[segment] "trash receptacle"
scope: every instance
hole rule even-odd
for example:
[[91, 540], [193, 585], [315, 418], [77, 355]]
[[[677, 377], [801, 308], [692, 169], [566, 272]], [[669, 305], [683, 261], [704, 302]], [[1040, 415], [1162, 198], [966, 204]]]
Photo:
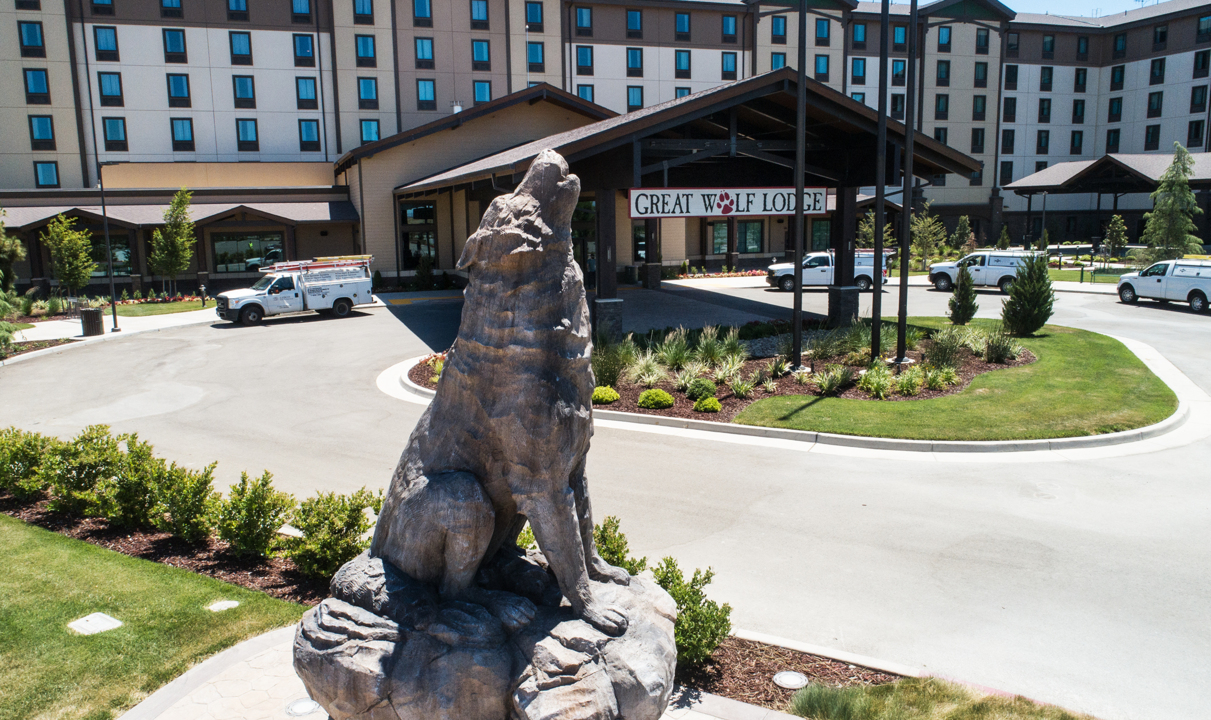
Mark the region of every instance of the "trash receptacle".
[[628, 265], [624, 267], [624, 282], [627, 284], [639, 284], [639, 270], [638, 266], [632, 265]]
[[99, 308], [86, 308], [79, 310], [82, 324], [83, 335], [87, 337], [104, 335], [103, 320], [103, 310]]

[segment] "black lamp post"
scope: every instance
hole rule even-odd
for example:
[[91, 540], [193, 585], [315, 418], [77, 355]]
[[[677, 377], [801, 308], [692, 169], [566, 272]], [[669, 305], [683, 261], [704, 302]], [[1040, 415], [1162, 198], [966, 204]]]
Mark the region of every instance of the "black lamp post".
[[111, 309], [113, 326], [111, 332], [120, 332], [118, 325], [116, 310], [116, 293], [112, 250], [108, 222], [102, 167], [119, 164], [118, 162], [110, 161], [108, 162], [98, 162], [97, 175], [99, 183], [102, 212], [108, 267], [109, 283], [111, 294]]
[[900, 234], [900, 280], [897, 322], [897, 340], [896, 361], [897, 369], [901, 368], [906, 360], [906, 342], [911, 219], [912, 215], [914, 178], [913, 172], [916, 114], [915, 102], [916, 92], [916, 65], [918, 18], [918, 0], [911, 0], [908, 42], [907, 76], [905, 94], [906, 103], [905, 112], [904, 148], [901, 221]]
[[805, 244], [804, 196], [805, 185], [804, 171], [805, 159], [806, 92], [807, 32], [807, 0], [799, 0], [797, 84], [795, 146], [795, 158], [794, 167], [796, 196], [795, 213], [794, 264], [794, 288], [792, 330], [792, 364], [795, 369], [801, 368], [803, 315], [802, 269]]
[[876, 193], [874, 219], [874, 249], [872, 259], [872, 274], [874, 281], [872, 292], [871, 360], [881, 358], [882, 270], [884, 246], [887, 126], [889, 38], [889, 0], [882, 0], [880, 24], [878, 119], [876, 145]]

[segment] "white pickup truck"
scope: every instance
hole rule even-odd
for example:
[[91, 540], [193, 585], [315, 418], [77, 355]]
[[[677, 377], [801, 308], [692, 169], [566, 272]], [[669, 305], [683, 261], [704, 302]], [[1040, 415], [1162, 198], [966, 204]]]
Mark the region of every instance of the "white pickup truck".
[[[827, 286], [833, 283], [835, 261], [832, 251], [808, 253], [803, 259], [802, 282], [803, 286]], [[862, 292], [870, 290], [873, 285], [873, 252], [869, 251], [855, 253], [854, 285]], [[768, 284], [784, 291], [791, 291], [794, 287], [793, 262], [772, 264], [768, 267], [766, 279]], [[885, 254], [882, 274], [884, 285], [887, 281], [887, 257]]]
[[1028, 258], [1039, 253], [1031, 251], [1004, 251], [993, 250], [973, 253], [964, 257], [957, 261], [931, 264], [929, 270], [929, 281], [939, 291], [950, 292], [957, 283], [960, 268], [966, 266], [975, 286], [996, 286], [1003, 292], [1008, 292], [1008, 288], [1016, 276], [1017, 270]]
[[1211, 295], [1211, 261], [1182, 259], [1158, 262], [1141, 271], [1122, 275], [1118, 283], [1118, 294], [1123, 303], [1133, 304], [1141, 298], [1155, 299], [1164, 302], [1173, 301], [1188, 302], [1193, 312], [1202, 313], [1207, 311], [1208, 299]]
[[265, 275], [250, 288], [223, 292], [216, 297], [216, 313], [220, 318], [248, 325], [259, 323], [264, 317], [310, 310], [339, 317], [348, 316], [355, 305], [369, 304], [373, 303], [370, 269], [371, 256], [320, 257], [309, 261], [282, 262], [260, 268]]

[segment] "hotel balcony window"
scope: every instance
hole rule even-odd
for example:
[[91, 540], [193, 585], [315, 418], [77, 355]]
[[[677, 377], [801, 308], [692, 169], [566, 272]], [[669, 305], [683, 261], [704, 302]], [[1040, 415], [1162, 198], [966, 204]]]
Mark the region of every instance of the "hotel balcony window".
[[184, 29], [166, 29], [162, 30], [164, 50], [164, 59], [165, 63], [187, 63], [187, 57], [185, 33]]
[[1042, 39], [1042, 59], [1054, 59], [1055, 39], [1055, 35], [1044, 35]]
[[119, 61], [119, 53], [116, 28], [112, 27], [94, 27], [95, 57], [96, 61]]
[[1146, 118], [1161, 118], [1163, 106], [1163, 91], [1149, 93], [1148, 98]]
[[938, 94], [935, 98], [935, 103], [934, 120], [948, 120], [949, 108], [949, 94]]
[[734, 52], [723, 52], [721, 58], [721, 76], [723, 80], [735, 80], [737, 76], [737, 54]]
[[970, 153], [975, 154], [981, 154], [984, 152], [985, 140], [985, 128], [973, 128], [971, 131], [971, 138]]
[[529, 32], [544, 32], [543, 6], [541, 2], [530, 1], [525, 3], [525, 29]]
[[492, 100], [491, 86], [491, 81], [476, 80], [473, 84], [473, 102], [477, 105], [489, 102]]
[[861, 104], [865, 105], [866, 92], [853, 92], [850, 96], [853, 100]]
[[815, 46], [820, 47], [826, 47], [830, 45], [831, 39], [831, 35], [830, 28], [831, 24], [829, 20], [825, 18], [817, 18], [815, 26]]
[[1207, 107], [1208, 86], [1204, 85], [1192, 88], [1191, 94], [1190, 113], [1201, 113], [1206, 111]]
[[1084, 124], [1085, 114], [1085, 100], [1081, 99], [1075, 99], [1073, 102], [1072, 117], [1072, 124]]
[[316, 90], [316, 82], [315, 78], [305, 77], [298, 77], [296, 80], [296, 95], [297, 109], [318, 109], [318, 102]]
[[893, 46], [892, 49], [895, 52], [905, 52], [907, 45], [907, 27], [904, 25], [894, 25], [892, 33]]
[[827, 83], [829, 80], [829, 55], [815, 55], [815, 70], [814, 77], [817, 81]]
[[229, 34], [231, 60], [231, 65], [253, 65], [253, 60], [251, 50], [251, 36], [249, 32], [238, 32], [234, 31]]
[[1076, 59], [1079, 61], [1084, 61], [1088, 60], [1089, 50], [1089, 40], [1088, 36], [1079, 36], [1077, 39], [1077, 44]]
[[374, 119], [364, 119], [360, 121], [361, 137], [361, 142], [363, 145], [369, 143], [374, 142], [380, 139], [379, 130], [379, 121]]
[[892, 60], [892, 71], [891, 78], [893, 86], [904, 86], [906, 79], [906, 61], [902, 60]]
[[489, 13], [489, 8], [487, 0], [471, 0], [470, 9], [471, 13], [470, 20], [470, 26], [472, 30], [486, 30], [490, 29]]
[[1196, 43], [1211, 42], [1211, 15], [1198, 17], [1196, 28]]
[[1051, 115], [1052, 102], [1050, 98], [1042, 98], [1039, 100], [1038, 111], [1038, 123], [1050, 123]]
[[974, 68], [974, 87], [979, 88], [986, 88], [988, 81], [988, 62], [976, 62]]
[[643, 35], [643, 18], [641, 10], [633, 9], [626, 10], [626, 37], [629, 39], [642, 39]]
[[183, 18], [183, 12], [181, 4], [182, 0], [161, 0], [161, 17], [166, 18]]
[[579, 84], [577, 87], [577, 96], [589, 102], [594, 102], [594, 86], [591, 84]]
[[1194, 58], [1192, 79], [1198, 79], [1208, 77], [1209, 66], [1211, 68], [1211, 50], [1203, 50], [1195, 53]]
[[722, 42], [732, 44], [737, 43], [737, 19], [735, 15], [724, 15], [721, 22]]
[[851, 63], [852, 71], [852, 76], [851, 83], [857, 85], [864, 85], [866, 82], [866, 58], [853, 58]]
[[186, 118], [170, 118], [173, 152], [193, 152], [195, 149], [193, 133], [192, 119]]
[[168, 98], [168, 106], [174, 108], [187, 108], [191, 107], [191, 97], [189, 76], [185, 74], [167, 74], [166, 78]]
[[1005, 45], [1006, 49], [1006, 57], [1011, 58], [1015, 58], [1019, 57], [1020, 38], [1018, 32], [1008, 32], [1006, 35], [1006, 41]]
[[236, 119], [237, 133], [237, 150], [240, 152], [259, 152], [259, 144], [257, 122], [255, 119]]
[[780, 15], [776, 15], [771, 18], [771, 43], [783, 45], [787, 44], [787, 20], [786, 16]]
[[1085, 68], [1078, 68], [1075, 70], [1074, 81], [1074, 92], [1079, 93], [1085, 93], [1087, 86], [1088, 70]]
[[23, 73], [27, 104], [50, 104], [50, 97], [47, 71], [43, 69], [25, 69]]
[[1167, 25], [1158, 25], [1153, 27], [1153, 34], [1152, 49], [1154, 53], [1166, 49], [1167, 41], [1168, 29]]
[[594, 58], [593, 47], [589, 46], [576, 46], [576, 75], [590, 76], [594, 74]]
[[1039, 88], [1040, 92], [1051, 92], [1053, 86], [1054, 68], [1049, 66], [1045, 66], [1040, 68], [1040, 83]]
[[977, 55], [985, 55], [989, 54], [990, 38], [990, 32], [988, 28], [978, 28], [976, 34], [976, 41], [975, 50]]
[[1112, 59], [1121, 59], [1126, 57], [1127, 37], [1126, 33], [1121, 33], [1113, 36], [1112, 47]]
[[950, 60], [938, 60], [936, 68], [936, 85], [939, 87], [948, 87], [950, 84]]
[[292, 22], [302, 24], [311, 22], [311, 9], [310, 0], [292, 0]]
[[124, 118], [102, 118], [102, 125], [105, 148], [106, 152], [128, 152], [128, 143], [126, 133], [126, 124]]
[[1144, 151], [1154, 151], [1159, 149], [1160, 133], [1160, 125], [1148, 125], [1145, 129]]
[[114, 72], [98, 72], [98, 78], [100, 105], [106, 107], [124, 107], [123, 87], [120, 73]]
[[36, 188], [57, 188], [60, 186], [58, 173], [57, 162], [34, 162], [35, 178], [35, 184]]
[[1005, 90], [1013, 91], [1018, 89], [1018, 83], [1019, 65], [1006, 65], [1004, 68], [1004, 80]]
[[1111, 67], [1110, 91], [1122, 90], [1124, 86], [1125, 72], [1125, 66], [1122, 65]]
[[948, 145], [948, 129], [944, 127], [937, 127], [934, 131], [934, 140], [944, 145]]
[[1007, 185], [1013, 181], [1013, 161], [1002, 161], [1000, 165], [1000, 185]]
[[319, 121], [314, 119], [299, 119], [299, 128], [300, 152], [317, 152], [321, 150], [319, 135]]
[[1107, 130], [1106, 149], [1106, 153], [1118, 153], [1120, 148], [1121, 131], [1117, 128]]
[[1158, 58], [1151, 61], [1150, 65], [1149, 84], [1154, 85], [1163, 84], [1165, 77], [1165, 58]]
[[972, 121], [984, 121], [986, 118], [987, 95], [973, 95], [972, 114]]
[[377, 67], [376, 48], [375, 36], [370, 35], [355, 35], [356, 61], [356, 67]]
[[1110, 98], [1108, 105], [1108, 122], [1120, 122], [1122, 118], [1123, 98], [1121, 97], [1117, 97], [1113, 98]]
[[108, 15], [112, 16], [114, 13], [113, 0], [92, 0], [91, 5], [91, 15]]
[[233, 88], [234, 107], [238, 109], [256, 109], [256, 102], [254, 78], [251, 76], [232, 76]]
[[675, 79], [689, 79], [691, 76], [691, 54], [689, 50], [675, 50]]
[[[545, 72], [545, 59], [544, 44], [541, 42], [527, 42], [527, 71], [533, 73], [540, 73]], [[630, 54], [628, 50], [628, 63]], [[628, 75], [630, 71], [628, 67]]]
[[228, 6], [227, 19], [230, 21], [248, 21], [249, 17], [248, 13], [247, 0], [228, 0]]
[[626, 77], [643, 77], [643, 52], [642, 48], [626, 48]]
[[435, 81], [431, 79], [417, 79], [417, 109], [421, 111], [436, 110], [435, 87]]
[[1015, 131], [1011, 129], [1002, 130], [1001, 143], [1001, 152], [1004, 154], [1013, 154], [1015, 146]]
[[1004, 97], [1003, 122], [1009, 123], [1016, 122], [1016, 111], [1017, 101], [1016, 97]]
[[[353, 0], [354, 7], [353, 12], [354, 24], [374, 25], [374, 15], [373, 0]], [[486, 0], [479, 0], [486, 5]], [[473, 4], [477, 0], [473, 0]]]
[[630, 112], [643, 108], [643, 88], [640, 86], [627, 86], [627, 111]]
[[31, 143], [31, 150], [36, 151], [56, 151], [56, 146], [53, 120], [51, 116], [29, 116], [28, 120]]
[[1049, 148], [1049, 140], [1050, 134], [1048, 130], [1038, 130], [1036, 140], [1036, 154], [1043, 155], [1048, 154]]
[[489, 40], [472, 40], [472, 71], [490, 71], [491, 69]]
[[951, 52], [951, 48], [952, 28], [949, 26], [942, 26], [938, 28], [938, 42], [937, 51], [941, 53], [947, 53]]
[[773, 52], [771, 55], [771, 70], [776, 70], [786, 66], [786, 52]]
[[905, 94], [892, 94], [891, 97], [890, 111], [892, 119], [903, 120], [905, 113]]
[[1204, 121], [1200, 119], [1188, 122], [1188, 134], [1186, 146], [1191, 148], [1203, 146], [1204, 128]]
[[684, 97], [691, 95], [690, 88], [686, 87], [675, 87], [675, 100]]
[[677, 12], [675, 15], [675, 41], [680, 42], [689, 42], [691, 39], [691, 20], [689, 12]]
[[578, 7], [575, 9], [576, 25], [576, 35], [579, 37], [593, 37], [593, 10], [589, 7]]
[[315, 67], [314, 46], [314, 40], [312, 35], [296, 35], [293, 36], [294, 58], [294, 65], [297, 67]]
[[860, 50], [866, 48], [866, 33], [867, 27], [866, 23], [854, 23], [852, 30], [852, 48]]
[[983, 171], [982, 166], [981, 168], [973, 172], [970, 177], [969, 182], [969, 186], [982, 186], [983, 182]]
[[415, 67], [418, 69], [434, 69], [434, 63], [433, 42], [432, 38], [414, 38], [415, 52]]
[[1082, 154], [1083, 142], [1083, 131], [1077, 130], [1071, 131], [1070, 148], [1070, 155], [1078, 155]]
[[431, 0], [413, 0], [413, 27], [433, 27]]

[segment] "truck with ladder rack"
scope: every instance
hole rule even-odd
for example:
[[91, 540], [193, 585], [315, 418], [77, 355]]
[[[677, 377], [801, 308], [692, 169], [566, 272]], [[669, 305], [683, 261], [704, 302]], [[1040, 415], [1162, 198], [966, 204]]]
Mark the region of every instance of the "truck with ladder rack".
[[370, 267], [372, 255], [321, 257], [308, 260], [275, 263], [259, 268], [265, 275], [250, 287], [221, 293], [216, 298], [216, 314], [223, 319], [248, 325], [255, 324], [269, 316], [308, 311], [340, 317], [347, 317], [355, 306], [374, 303]]

